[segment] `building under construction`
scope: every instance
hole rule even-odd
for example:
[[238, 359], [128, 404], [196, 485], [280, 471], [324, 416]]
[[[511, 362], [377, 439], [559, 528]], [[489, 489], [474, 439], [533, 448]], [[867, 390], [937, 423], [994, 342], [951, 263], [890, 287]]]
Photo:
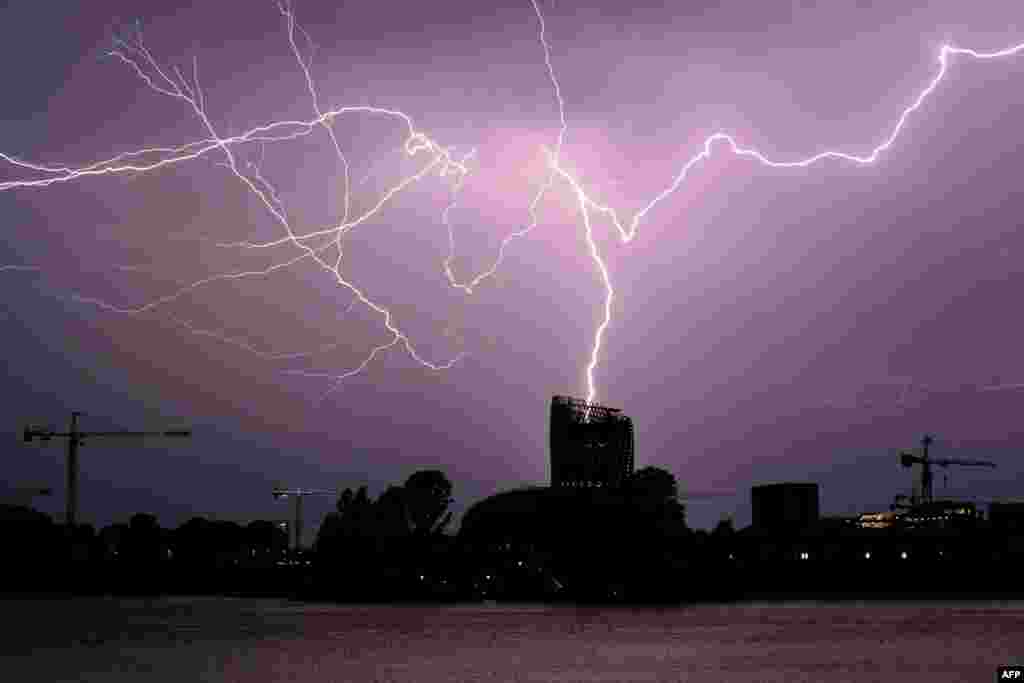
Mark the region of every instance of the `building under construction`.
[[615, 487], [622, 484], [634, 471], [634, 434], [632, 420], [619, 410], [589, 403], [585, 400], [562, 396], [554, 396], [551, 403], [550, 426], [551, 486], [557, 488]]
[[974, 525], [982, 519], [982, 515], [973, 502], [956, 500], [939, 500], [934, 496], [933, 477], [933, 467], [945, 468], [952, 466], [997, 468], [997, 464], [989, 461], [942, 458], [938, 459], [930, 457], [928, 451], [935, 438], [926, 434], [921, 440], [920, 453], [904, 451], [899, 453], [900, 463], [905, 468], [918, 467], [920, 473], [915, 479], [911, 496], [897, 495], [888, 511], [871, 512], [860, 514], [858, 524], [861, 528], [881, 529], [898, 528], [906, 529], [919, 528], [955, 528]]

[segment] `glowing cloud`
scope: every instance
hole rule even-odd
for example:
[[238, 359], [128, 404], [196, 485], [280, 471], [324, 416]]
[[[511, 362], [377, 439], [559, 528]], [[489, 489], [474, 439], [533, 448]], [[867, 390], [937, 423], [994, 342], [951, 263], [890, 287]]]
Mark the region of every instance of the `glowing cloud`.
[[[640, 225], [657, 206], [682, 186], [692, 171], [720, 148], [771, 168], [806, 168], [830, 159], [869, 166], [893, 145], [911, 117], [944, 80], [954, 56], [988, 60], [1011, 57], [1024, 52], [1024, 43], [990, 52], [945, 45], [939, 50], [937, 73], [913, 98], [878, 144], [865, 156], [829, 149], [798, 160], [773, 160], [724, 131], [709, 135], [668, 184], [629, 218], [624, 220], [614, 208], [598, 203], [575, 177], [561, 157], [569, 130], [565, 101], [553, 61], [545, 18], [536, 0], [530, 0], [538, 25], [538, 41], [558, 112], [559, 131], [552, 147], [543, 147], [548, 166], [547, 177], [528, 203], [528, 222], [502, 239], [492, 264], [477, 274], [460, 279], [452, 266], [458, 249], [450, 217], [470, 172], [475, 150], [458, 155], [415, 127], [410, 115], [395, 109], [365, 105], [324, 109], [300, 37], [311, 44], [288, 2], [278, 3], [288, 44], [301, 72], [313, 114], [310, 119], [273, 121], [240, 134], [222, 137], [209, 117], [197, 60], [193, 60], [190, 74], [163, 67], [145, 45], [140, 31], [127, 39], [118, 39], [109, 54], [131, 69], [147, 87], [184, 105], [204, 126], [206, 138], [174, 147], [151, 147], [128, 152], [82, 166], [51, 165], [29, 162], [0, 152], [1, 161], [27, 177], [0, 182], [0, 191], [41, 189], [90, 177], [149, 172], [213, 155], [222, 157], [221, 165], [258, 201], [281, 230], [281, 237], [266, 241], [216, 242], [220, 248], [255, 250], [279, 247], [292, 248], [295, 253], [264, 268], [222, 273], [192, 282], [171, 293], [134, 308], [118, 307], [96, 298], [77, 296], [73, 298], [116, 313], [135, 314], [156, 308], [215, 281], [261, 277], [306, 261], [314, 264], [354, 297], [348, 310], [358, 303], [378, 315], [391, 338], [373, 347], [359, 363], [340, 373], [291, 372], [330, 379], [328, 394], [349, 378], [363, 371], [381, 353], [400, 345], [416, 363], [433, 370], [449, 369], [466, 354], [460, 353], [444, 361], [431, 361], [423, 357], [390, 311], [343, 274], [344, 239], [350, 232], [376, 216], [399, 194], [432, 174], [447, 181], [450, 195], [440, 215], [448, 233], [448, 253], [441, 265], [450, 286], [469, 295], [500, 269], [510, 242], [529, 234], [539, 225], [538, 210], [547, 194], [563, 183], [576, 199], [590, 255], [600, 274], [604, 288], [603, 316], [595, 331], [585, 372], [587, 401], [593, 403], [597, 395], [595, 373], [600, 361], [604, 337], [611, 322], [615, 289], [594, 235], [595, 218], [608, 219], [624, 245], [635, 239]], [[340, 222], [306, 231], [298, 230], [274, 187], [255, 162], [242, 163], [236, 152], [245, 145], [283, 145], [309, 136], [319, 129], [326, 132], [341, 173], [342, 218]], [[355, 212], [352, 200], [353, 184], [350, 162], [332, 126], [343, 117], [370, 117], [394, 121], [405, 133], [403, 152], [420, 163], [418, 169], [385, 190], [369, 208]], [[232, 344], [266, 359], [296, 358], [325, 350], [283, 353], [257, 349], [245, 340], [177, 321], [190, 332]], [[39, 270], [34, 266], [5, 265], [0, 271]]]

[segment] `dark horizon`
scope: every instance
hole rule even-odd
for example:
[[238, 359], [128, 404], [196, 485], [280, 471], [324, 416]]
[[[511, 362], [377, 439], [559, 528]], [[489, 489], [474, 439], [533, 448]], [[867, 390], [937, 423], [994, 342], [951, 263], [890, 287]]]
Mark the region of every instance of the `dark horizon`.
[[[655, 467], [634, 465], [631, 418], [620, 411], [570, 397], [553, 396], [548, 431], [552, 433], [549, 468], [552, 473], [550, 481], [521, 484], [500, 489], [489, 498], [471, 502], [469, 507], [504, 493], [532, 490], [560, 489], [583, 492], [590, 486], [618, 487], [638, 469], [663, 471], [674, 477], [674, 473]], [[757, 509], [755, 498], [758, 490], [814, 487], [814, 518], [855, 521], [861, 513], [882, 513], [902, 508], [909, 509], [932, 500], [974, 505], [985, 518], [992, 504], [1024, 502], [1019, 496], [985, 500], [960, 490], [950, 490], [947, 484], [951, 466], [956, 473], [962, 467], [981, 467], [997, 469], [997, 464], [987, 460], [968, 460], [938, 457], [929, 448], [935, 438], [927, 433], [920, 440], [918, 448], [900, 449], [899, 460], [904, 477], [910, 479], [909, 493], [895, 495], [889, 505], [843, 514], [822, 510], [818, 482], [753, 482], [744, 493], [746, 510]], [[26, 449], [55, 448], [64, 454], [64, 486], [14, 486], [9, 483], [0, 492], [8, 494], [0, 503], [31, 508], [47, 514], [58, 502], [67, 507], [67, 481], [72, 435], [79, 444], [75, 458], [79, 459], [84, 443], [107, 445], [114, 451], [137, 448], [140, 443], [159, 444], [171, 441], [186, 443], [192, 436], [192, 429], [167, 428], [144, 432], [125, 430], [85, 431], [81, 425], [82, 413], [77, 413], [69, 427], [63, 429], [31, 424], [21, 432]], [[195, 510], [166, 526], [172, 528], [195, 518], [235, 522], [243, 526], [254, 521], [273, 520], [291, 525], [294, 517], [294, 493], [302, 493], [305, 516], [311, 508], [332, 512], [343, 490], [355, 491], [359, 486], [340, 486], [336, 488], [294, 487], [278, 480], [269, 491], [275, 501], [273, 514], [231, 519]], [[677, 482], [674, 496], [687, 512], [695, 505], [727, 499], [736, 499], [740, 495], [719, 491], [679, 491]], [[583, 431], [565, 431], [565, 420], [597, 423], [609, 420], [627, 425], [628, 442], [599, 426], [592, 437], [583, 423]], [[304, 546], [312, 547], [322, 520], [318, 513], [311, 519], [303, 520]], [[99, 525], [82, 517], [79, 511], [77, 523], [91, 526], [98, 532], [102, 527], [127, 523], [128, 514]], [[575, 456], [565, 459], [568, 453], [580, 451], [586, 463], [596, 456], [593, 466], [585, 463], [583, 471], [573, 464]], [[578, 450], [595, 438], [609, 440], [591, 455], [590, 449]], [[460, 533], [462, 520], [461, 514], [444, 530], [452, 535]], [[366, 487], [371, 500], [399, 482], [389, 482], [379, 491]], [[60, 525], [67, 516], [61, 512], [49, 512], [52, 520]], [[724, 515], [715, 522], [727, 521], [735, 527], [736, 515]], [[131, 512], [149, 514], [147, 507]], [[571, 481], [582, 477], [595, 482]], [[569, 412], [579, 413], [575, 419], [568, 417]], [[752, 520], [756, 527], [756, 510]]]

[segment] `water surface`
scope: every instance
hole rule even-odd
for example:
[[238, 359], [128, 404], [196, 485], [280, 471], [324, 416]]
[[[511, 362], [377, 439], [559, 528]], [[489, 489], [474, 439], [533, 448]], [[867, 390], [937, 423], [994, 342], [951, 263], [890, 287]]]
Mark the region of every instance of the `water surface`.
[[22, 683], [74, 681], [111, 683], [213, 681], [264, 683], [282, 681], [371, 683], [375, 682], [504, 681], [528, 682], [619, 681], [901, 682], [908, 681], [961, 683], [992, 680], [997, 665], [1024, 662], [1024, 602], [893, 603], [867, 602], [793, 602], [671, 608], [575, 607], [520, 604], [417, 606], [303, 604], [289, 601], [221, 598], [97, 599], [4, 601], [6, 679]]

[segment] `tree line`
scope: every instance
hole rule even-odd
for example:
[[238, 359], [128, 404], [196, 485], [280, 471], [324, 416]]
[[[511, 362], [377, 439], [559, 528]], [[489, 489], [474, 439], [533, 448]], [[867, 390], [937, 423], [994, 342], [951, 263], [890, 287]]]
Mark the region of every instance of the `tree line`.
[[673, 581], [671, 573], [684, 556], [706, 551], [732, 531], [727, 524], [710, 533], [688, 529], [675, 477], [663, 468], [645, 467], [632, 474], [620, 486], [598, 492], [543, 490], [537, 514], [514, 515], [508, 524], [464, 525], [459, 534], [451, 534], [453, 485], [441, 469], [416, 470], [402, 483], [388, 486], [374, 499], [365, 486], [344, 489], [320, 525], [311, 548], [299, 554], [288, 550], [288, 535], [272, 521], [259, 520], [246, 524], [195, 517], [172, 529], [162, 528], [155, 516], [138, 512], [125, 524], [110, 524], [97, 532], [87, 524], [69, 531], [38, 512], [4, 524], [10, 538], [19, 535], [37, 551], [23, 578], [40, 582], [48, 572], [31, 570], [66, 567], [69, 546], [79, 582], [100, 591], [299, 592], [343, 600], [394, 600], [424, 598], [475, 598], [520, 592], [525, 600], [551, 597], [569, 586], [573, 594], [628, 586], [654, 590]]

